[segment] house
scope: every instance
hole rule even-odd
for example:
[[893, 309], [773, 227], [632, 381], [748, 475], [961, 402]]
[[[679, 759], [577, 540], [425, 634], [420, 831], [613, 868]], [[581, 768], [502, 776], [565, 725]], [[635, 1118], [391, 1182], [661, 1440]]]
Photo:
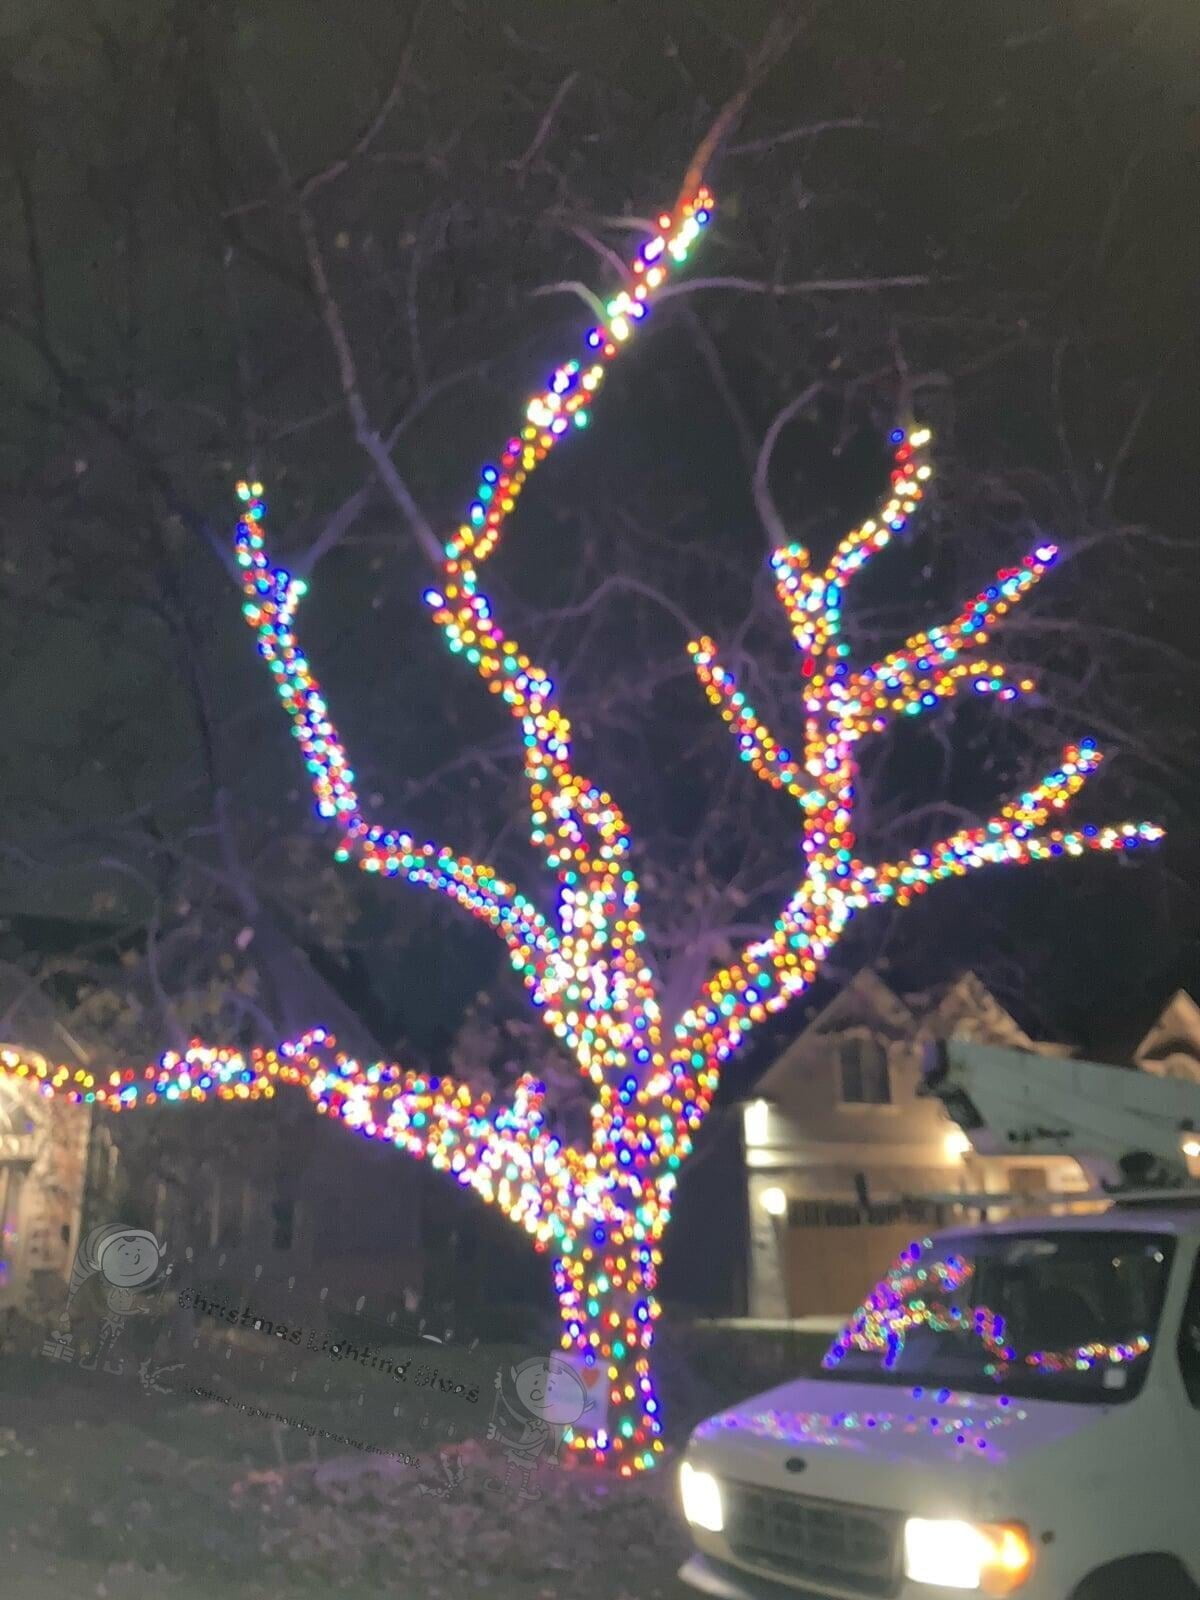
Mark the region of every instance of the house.
[[[424, 1267], [422, 1224], [424, 1176], [415, 1162], [316, 1113], [300, 1093], [288, 1090], [268, 1103], [165, 1107], [117, 1117], [43, 1096], [28, 1085], [0, 1074], [0, 1327], [16, 1312], [40, 1321], [61, 1311], [76, 1250], [88, 1227], [109, 1221], [149, 1228], [164, 1242], [178, 1272], [238, 1289], [274, 1287], [336, 1307], [366, 1297], [375, 1307], [412, 1307], [422, 1294]], [[66, 1023], [68, 989], [53, 996], [34, 982], [20, 962], [0, 959], [0, 1049], [101, 1073], [126, 1062], [110, 1060], [95, 1039], [80, 1040]], [[339, 1040], [362, 1055], [375, 1048], [357, 1016], [308, 961], [263, 917], [255, 930], [275, 1012], [294, 1033], [315, 1015], [336, 1029]], [[5, 920], [7, 944], [18, 956], [97, 937], [90, 926], [14, 917]]]
[[[44, 1097], [30, 1085], [0, 1074], [0, 1327], [15, 1313], [37, 1318], [61, 1308], [81, 1230], [89, 1161], [92, 1119], [90, 1108]], [[25, 1052], [39, 1055], [48, 1062], [86, 1066], [90, 1058], [82, 1045], [56, 1019], [52, 1007], [31, 987], [24, 972], [0, 962], [0, 1041], [13, 1029]]]
[[[0, 1323], [13, 1311], [38, 1321], [61, 1312], [76, 1249], [85, 1227], [106, 1219], [151, 1228], [188, 1279], [224, 1284], [231, 1291], [295, 1289], [295, 1299], [345, 1306], [365, 1295], [377, 1309], [413, 1309], [420, 1296], [423, 1275], [420, 1174], [414, 1163], [296, 1102], [166, 1108], [129, 1119], [115, 1138], [111, 1117], [40, 1094], [27, 1084], [0, 1075]], [[35, 1053], [56, 1064], [64, 1057], [44, 1050]]]
[[917, 1097], [925, 1043], [954, 1036], [1041, 1054], [1063, 1054], [1062, 1047], [1034, 1042], [972, 973], [936, 993], [900, 996], [875, 971], [863, 970], [817, 1015], [759, 1080], [742, 1110], [742, 1144], [749, 1241], [746, 1314], [767, 1319], [846, 1313], [858, 1302], [866, 1284], [877, 1279], [915, 1231], [954, 1214], [953, 1202], [919, 1198], [984, 1193], [1057, 1193], [1087, 1187], [1077, 1164], [1068, 1158], [979, 1157], [936, 1099]]
[[[1032, 1041], [971, 972], [939, 992], [901, 996], [874, 971], [864, 969], [802, 1031], [755, 1085], [752, 1098], [739, 1104], [742, 1200], [747, 1242], [739, 1310], [749, 1317], [769, 1320], [842, 1315], [851, 1309], [915, 1232], [962, 1216], [953, 1195], [1065, 1196], [1087, 1188], [1083, 1172], [1071, 1158], [980, 1157], [937, 1100], [917, 1097], [923, 1048], [929, 1041], [957, 1037], [1048, 1056], [1073, 1053], [1066, 1047]], [[1200, 1080], [1200, 1007], [1181, 990], [1168, 1003], [1133, 1053], [1133, 1068]]]
[[[422, 1279], [420, 1172], [416, 1164], [391, 1148], [356, 1135], [336, 1118], [320, 1117], [296, 1090], [256, 1105], [227, 1104], [163, 1108], [156, 1127], [148, 1120], [121, 1130], [121, 1209], [163, 1239], [181, 1277], [260, 1305], [346, 1309], [364, 1297], [374, 1312], [413, 1310], [420, 1298]], [[178, 1150], [188, 1145], [191, 1151], [170, 1171]]]

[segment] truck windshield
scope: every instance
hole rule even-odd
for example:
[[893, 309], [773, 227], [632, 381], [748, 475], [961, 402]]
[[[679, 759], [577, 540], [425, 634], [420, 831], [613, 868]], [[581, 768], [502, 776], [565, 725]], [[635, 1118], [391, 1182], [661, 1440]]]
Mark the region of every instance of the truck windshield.
[[1130, 1399], [1141, 1389], [1151, 1358], [1174, 1248], [1171, 1236], [1082, 1230], [1046, 1233], [944, 1236], [909, 1246], [830, 1348], [823, 1361], [824, 1373], [846, 1379], [1110, 1404]]

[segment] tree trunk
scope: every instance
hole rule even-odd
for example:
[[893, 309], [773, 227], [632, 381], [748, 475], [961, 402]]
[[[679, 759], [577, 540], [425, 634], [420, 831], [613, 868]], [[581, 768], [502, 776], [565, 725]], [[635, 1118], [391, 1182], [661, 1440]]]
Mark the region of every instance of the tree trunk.
[[554, 1279], [563, 1327], [561, 1346], [565, 1357], [582, 1370], [589, 1398], [588, 1409], [566, 1431], [571, 1449], [592, 1452], [597, 1461], [616, 1462], [622, 1476], [657, 1465], [663, 1450], [661, 1412], [651, 1373], [650, 1358], [654, 1324], [660, 1309], [654, 1295], [660, 1254], [656, 1242], [635, 1218], [615, 1213], [566, 1237], [563, 1255], [554, 1261]]

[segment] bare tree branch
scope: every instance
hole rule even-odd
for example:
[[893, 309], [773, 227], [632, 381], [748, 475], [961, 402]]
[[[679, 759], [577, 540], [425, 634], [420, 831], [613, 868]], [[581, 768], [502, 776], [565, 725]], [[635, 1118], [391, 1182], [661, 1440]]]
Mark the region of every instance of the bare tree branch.
[[1105, 478], [1100, 503], [1105, 510], [1110, 508], [1121, 473], [1152, 405], [1159, 394], [1165, 374], [1178, 351], [1174, 351], [1160, 367], [1143, 391], [1111, 462]]
[[605, 312], [604, 303], [588, 286], [578, 280], [567, 280], [551, 284], [540, 286], [530, 291], [530, 298], [538, 298], [550, 295], [566, 293], [574, 294], [585, 303], [598, 321], [603, 319]]
[[805, 19], [798, 8], [793, 8], [791, 14], [778, 13], [769, 23], [759, 44], [748, 60], [743, 83], [721, 108], [708, 128], [693, 154], [682, 183], [677, 204], [682, 204], [701, 187], [721, 147], [738, 123], [754, 91], [786, 53], [798, 35]]
[[[418, 0], [411, 17], [408, 31], [391, 84], [376, 111], [358, 135], [347, 154], [302, 180], [298, 186], [298, 198], [306, 201], [321, 189], [347, 172], [354, 163], [366, 156], [398, 104], [410, 78], [413, 56], [421, 22], [430, 0]], [[268, 209], [273, 203], [272, 199], [264, 198], [228, 208], [222, 215], [225, 220], [244, 217]]]
[[339, 305], [332, 290], [312, 214], [292, 184], [286, 159], [272, 128], [257, 107], [263, 132], [286, 187], [291, 191], [291, 204], [303, 241], [313, 292], [335, 355], [342, 393], [357, 441], [370, 458], [385, 489], [404, 516], [426, 559], [436, 568], [442, 560], [441, 544], [395, 465], [387, 447], [370, 418], [362, 393], [353, 350]]
[[877, 130], [882, 125], [857, 117], [820, 121], [728, 147], [726, 154], [732, 156], [759, 153], [795, 142], [812, 138], [829, 131], [840, 130]]
[[694, 278], [668, 285], [659, 293], [658, 298], [663, 301], [683, 295], [714, 289], [730, 290], [779, 298], [830, 293], [874, 293], [885, 289], [928, 286], [932, 281], [928, 275], [910, 274], [875, 278], [817, 279], [784, 284], [733, 276]]
[[821, 392], [823, 385], [819, 380], [798, 393], [777, 413], [764, 436], [755, 464], [752, 486], [755, 505], [772, 547], [778, 548], [788, 543], [789, 535], [772, 497], [769, 486], [769, 470], [771, 457], [782, 430], [793, 417], [813, 401]]
[[570, 91], [579, 80], [581, 74], [576, 70], [562, 80], [551, 101], [528, 147], [520, 157], [505, 164], [509, 169], [520, 173], [524, 172], [543, 145], [549, 135], [554, 119]]

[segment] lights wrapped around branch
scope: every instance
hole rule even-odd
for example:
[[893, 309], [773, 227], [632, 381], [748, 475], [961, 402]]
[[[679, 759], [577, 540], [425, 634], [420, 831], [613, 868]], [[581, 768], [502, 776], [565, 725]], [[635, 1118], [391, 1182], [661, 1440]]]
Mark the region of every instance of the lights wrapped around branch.
[[[1067, 748], [1061, 766], [986, 822], [890, 864], [860, 861], [853, 830], [860, 742], [965, 690], [1012, 700], [1033, 684], [1013, 677], [986, 650], [992, 625], [1029, 593], [1057, 555], [1050, 544], [1003, 572], [949, 624], [915, 635], [883, 659], [852, 673], [840, 624], [848, 582], [909, 523], [931, 478], [928, 429], [897, 429], [891, 486], [878, 512], [843, 539], [820, 572], [801, 544], [784, 545], [771, 557], [776, 588], [800, 656], [801, 738], [789, 749], [762, 721], [706, 637], [690, 647], [697, 675], [754, 774], [798, 804], [804, 874], [771, 928], [710, 979], [680, 1017], [662, 1017], [659, 984], [647, 960], [629, 828], [615, 798], [574, 768], [570, 726], [548, 672], [499, 626], [478, 578], [532, 474], [558, 443], [585, 428], [605, 374], [712, 217], [712, 197], [703, 189], [659, 222], [578, 358], [558, 366], [495, 461], [484, 467], [465, 518], [444, 545], [444, 560], [424, 598], [452, 653], [470, 664], [521, 727], [533, 843], [555, 880], [553, 910], [541, 909], [493, 870], [434, 842], [372, 824], [363, 814], [348, 756], [294, 629], [304, 585], [267, 554], [262, 484], [242, 483], [236, 549], [250, 623], [309, 773], [319, 815], [338, 829], [338, 858], [443, 894], [491, 926], [502, 939], [534, 1005], [597, 1091], [587, 1148], [564, 1147], [546, 1128], [541, 1085], [523, 1077], [502, 1109], [449, 1080], [351, 1061], [320, 1030], [272, 1051], [194, 1046], [144, 1069], [98, 1077], [0, 1049], [0, 1070], [50, 1093], [120, 1111], [158, 1102], [261, 1099], [290, 1084], [362, 1136], [386, 1140], [474, 1189], [549, 1249], [562, 1322], [561, 1345], [606, 1376], [611, 1425], [570, 1440], [577, 1451], [616, 1458], [623, 1474], [652, 1465], [662, 1452], [661, 1424], [649, 1368], [661, 1241], [671, 1213], [677, 1176], [717, 1090], [721, 1065], [755, 1025], [811, 986], [856, 910], [884, 900], [904, 903], [936, 881], [989, 865], [1135, 846], [1162, 833], [1149, 824], [1043, 831], [1100, 762], [1090, 741]], [[979, 1335], [1001, 1348], [1002, 1328], [984, 1320]]]
[[261, 529], [265, 513], [261, 484], [240, 483], [237, 490], [246, 508], [238, 524], [234, 552], [243, 571], [244, 616], [257, 635], [259, 651], [268, 664], [307, 766], [321, 817], [338, 820], [344, 835], [338, 854], [342, 860], [355, 856], [364, 870], [386, 876], [404, 875], [410, 882], [438, 889], [496, 928], [523, 967], [528, 985], [533, 988], [556, 941], [544, 917], [491, 870], [434, 843], [417, 844], [410, 835], [369, 826], [363, 818], [347, 756], [306, 658], [293, 633], [294, 612], [307, 587], [304, 581], [273, 565], [265, 550]]
[[296, 1086], [308, 1094], [318, 1113], [338, 1118], [359, 1135], [388, 1142], [450, 1174], [534, 1235], [538, 1249], [552, 1245], [566, 1227], [586, 1221], [582, 1186], [589, 1173], [586, 1159], [546, 1131], [543, 1113], [544, 1087], [527, 1076], [517, 1081], [510, 1106], [499, 1106], [450, 1079], [408, 1071], [387, 1062], [364, 1066], [337, 1050], [335, 1037], [319, 1029], [274, 1050], [206, 1046], [195, 1040], [184, 1053], [168, 1052], [148, 1067], [102, 1073], [51, 1065], [38, 1055], [0, 1046], [0, 1073], [52, 1096], [118, 1113], [158, 1104], [191, 1104], [208, 1100], [251, 1101], [274, 1097], [280, 1085]]
[[624, 346], [675, 266], [682, 266], [712, 211], [712, 195], [702, 189], [674, 214], [659, 217], [657, 232], [632, 263], [631, 288], [622, 291], [606, 306], [606, 321], [585, 336], [590, 359], [569, 361], [556, 369], [545, 389], [528, 404], [525, 425], [508, 443], [496, 464], [485, 467], [466, 519], [448, 542], [441, 584], [424, 595], [453, 652], [464, 655], [521, 725], [531, 814], [531, 840], [557, 878], [560, 943], [548, 1022], [599, 1089], [607, 1157], [616, 1167], [644, 1168], [655, 1152], [654, 1142], [624, 1115], [628, 1097], [614, 1091], [610, 1080], [632, 1062], [637, 1077], [664, 1068], [657, 999], [643, 955], [638, 882], [628, 863], [630, 837], [625, 817], [611, 795], [574, 769], [569, 721], [560, 708], [552, 679], [501, 628], [479, 586], [479, 565], [491, 554], [532, 473], [560, 440], [585, 422], [609, 364]]
[[[349, 762], [292, 627], [304, 585], [271, 561], [264, 547], [262, 487], [253, 483], [238, 487], [245, 508], [236, 536], [249, 622], [254, 628], [310, 772], [319, 814], [337, 823], [342, 835], [338, 856], [384, 876], [398, 876], [448, 895], [497, 929], [543, 1018], [597, 1088], [591, 1150], [568, 1165], [575, 1185], [571, 1206], [554, 1196], [562, 1255], [553, 1265], [564, 1323], [563, 1346], [606, 1367], [615, 1384], [628, 1364], [632, 1375], [609, 1395], [617, 1417], [610, 1435], [571, 1441], [579, 1448], [624, 1455], [623, 1470], [651, 1465], [662, 1444], [646, 1355], [658, 1309], [652, 1293], [677, 1168], [690, 1143], [681, 1130], [699, 1125], [693, 1108], [647, 1110], [639, 1096], [647, 1077], [666, 1077], [658, 1001], [643, 953], [637, 880], [628, 864], [630, 841], [625, 819], [612, 797], [573, 769], [570, 726], [548, 674], [501, 631], [478, 584], [478, 567], [491, 553], [530, 476], [558, 441], [587, 424], [591, 399], [671, 271], [682, 264], [711, 215], [712, 197], [703, 189], [660, 223], [632, 266], [629, 285], [609, 303], [603, 323], [587, 333], [585, 359], [563, 364], [528, 405], [522, 430], [483, 472], [465, 522], [447, 542], [442, 572], [424, 596], [453, 653], [470, 663], [522, 726], [534, 843], [554, 873], [559, 887], [554, 924], [491, 871], [443, 847], [369, 825], [362, 815]], [[381, 1125], [378, 1112], [363, 1109], [361, 1084], [343, 1102], [363, 1128]], [[472, 1161], [491, 1167], [488, 1132]], [[612, 1300], [597, 1329], [593, 1306]]]
[[688, 645], [694, 668], [707, 696], [731, 727], [736, 739], [740, 758], [748, 763], [756, 774], [771, 787], [788, 793], [806, 809], [817, 809], [825, 803], [822, 791], [814, 787], [803, 766], [788, 749], [781, 747], [739, 688], [735, 676], [716, 660], [716, 644], [707, 636]]
[[[311, 775], [319, 814], [341, 825], [340, 858], [356, 858], [364, 869], [437, 889], [497, 929], [548, 1024], [607, 1096], [607, 1074], [625, 1054], [661, 1066], [656, 1000], [642, 954], [637, 881], [625, 862], [630, 847], [627, 825], [613, 798], [572, 769], [569, 722], [557, 706], [552, 680], [498, 626], [478, 585], [478, 565], [491, 553], [531, 474], [563, 436], [586, 423], [590, 403], [614, 360], [675, 266], [682, 265], [712, 212], [712, 197], [703, 188], [673, 215], [663, 214], [656, 233], [632, 264], [631, 285], [608, 303], [605, 322], [586, 335], [587, 361], [567, 361], [526, 408], [526, 424], [493, 465], [485, 466], [466, 519], [447, 545], [441, 580], [424, 595], [453, 652], [465, 656], [523, 727], [534, 839], [559, 879], [558, 929], [489, 869], [440, 846], [368, 825], [362, 815], [348, 758], [293, 630], [294, 613], [306, 586], [272, 563], [264, 547], [262, 485], [241, 484], [238, 491], [247, 508], [239, 524], [236, 545], [246, 596], [245, 612], [272, 672]], [[619, 1132], [634, 1165], [645, 1165], [644, 1140]], [[620, 1099], [609, 1106], [617, 1130], [625, 1130]], [[597, 963], [593, 947], [598, 934], [605, 938], [605, 960]]]
[[990, 640], [990, 629], [1030, 592], [1058, 556], [1054, 544], [1042, 544], [1017, 567], [1003, 569], [950, 623], [911, 636], [901, 648], [864, 669], [852, 671], [841, 629], [844, 594], [849, 581], [905, 527], [922, 499], [930, 476], [930, 430], [920, 427], [893, 431], [895, 457], [889, 493], [876, 514], [842, 540], [824, 569], [815, 570], [808, 550], [798, 543], [778, 548], [772, 557], [776, 589], [799, 653], [804, 722], [803, 759], [796, 757], [762, 722], [706, 637], [688, 646], [700, 683], [736, 737], [740, 755], [765, 782], [790, 794], [801, 805], [804, 875], [771, 930], [705, 983], [701, 999], [676, 1023], [672, 1068], [675, 1095], [702, 1116], [711, 1102], [713, 1082], [694, 1069], [725, 1060], [751, 1028], [809, 988], [856, 910], [888, 900], [903, 905], [940, 880], [992, 865], [1020, 865], [1093, 851], [1128, 850], [1160, 839], [1164, 830], [1148, 822], [1038, 831], [1075, 796], [1102, 759], [1091, 740], [1066, 748], [1061, 766], [978, 828], [966, 829], [895, 862], [866, 863], [856, 855], [853, 825], [859, 769], [858, 748], [864, 738], [882, 733], [896, 719], [928, 712], [964, 689], [1012, 700], [1035, 687], [1028, 677], [1013, 681], [1002, 665], [978, 653]]
[[611, 1431], [571, 1436], [571, 1447], [600, 1459], [615, 1451], [625, 1474], [652, 1466], [663, 1448], [648, 1354], [660, 1308], [653, 1292], [662, 1255], [657, 1245], [669, 1209], [670, 1192], [625, 1174], [618, 1184], [606, 1177], [595, 1155], [566, 1145], [547, 1129], [543, 1109], [545, 1087], [526, 1075], [517, 1081], [510, 1105], [500, 1106], [447, 1078], [413, 1072], [382, 1061], [365, 1066], [337, 1050], [335, 1037], [320, 1029], [271, 1050], [205, 1046], [198, 1041], [143, 1068], [104, 1073], [52, 1064], [15, 1046], [0, 1046], [0, 1074], [50, 1096], [120, 1114], [148, 1106], [269, 1100], [285, 1085], [305, 1091], [318, 1113], [336, 1118], [362, 1137], [385, 1141], [455, 1178], [531, 1234], [536, 1249], [550, 1251], [563, 1322], [562, 1346], [606, 1374], [615, 1421]]

